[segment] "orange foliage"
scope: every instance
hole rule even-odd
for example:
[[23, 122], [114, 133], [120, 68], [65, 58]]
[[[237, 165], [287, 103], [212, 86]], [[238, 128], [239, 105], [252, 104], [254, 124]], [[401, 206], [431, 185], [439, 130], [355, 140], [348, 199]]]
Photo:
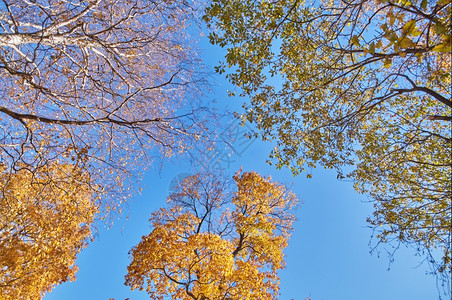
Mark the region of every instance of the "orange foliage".
[[282, 185], [270, 181], [253, 172], [242, 173], [238, 172], [234, 177], [238, 191], [231, 192], [227, 184], [209, 174], [199, 174], [187, 177], [169, 198], [170, 209], [162, 208], [153, 214], [150, 220], [153, 231], [148, 235], [143, 237], [141, 242], [131, 250], [132, 262], [128, 268], [126, 283], [133, 289], [146, 290], [152, 299], [161, 299], [165, 296], [171, 295], [173, 299], [276, 299], [279, 285], [278, 270], [284, 267], [284, 256], [282, 250], [286, 247], [295, 217], [290, 211], [297, 203], [296, 197]]
[[62, 165], [52, 164], [35, 172], [25, 169], [12, 173], [7, 172], [0, 164], [0, 179], [2, 186], [0, 197], [0, 298], [5, 300], [10, 299], [40, 299], [44, 293], [49, 291], [57, 284], [70, 280], [74, 280], [77, 269], [75, 262], [76, 256], [86, 245], [87, 240], [92, 236], [90, 228], [97, 210], [86, 175], [74, 165]]

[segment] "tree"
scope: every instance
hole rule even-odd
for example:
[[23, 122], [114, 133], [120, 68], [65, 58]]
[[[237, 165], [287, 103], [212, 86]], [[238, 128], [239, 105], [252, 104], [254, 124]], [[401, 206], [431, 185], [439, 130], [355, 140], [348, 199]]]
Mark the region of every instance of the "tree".
[[241, 95], [251, 97], [241, 117], [243, 122], [255, 123], [263, 140], [275, 140], [277, 145], [269, 156], [278, 167], [289, 166], [294, 174], [320, 166], [337, 169], [339, 179], [347, 177], [354, 181], [356, 190], [369, 195], [375, 202], [375, 214], [368, 219], [380, 243], [393, 242], [396, 248], [402, 243], [413, 247], [431, 263], [433, 273], [441, 275], [447, 281], [451, 273], [451, 141], [451, 0], [428, 1], [424, 0], [406, 1], [381, 0], [355, 1], [328, 0], [324, 1], [239, 1], [215, 0], [206, 11], [205, 19], [214, 29], [210, 35], [211, 42], [227, 49], [225, 60], [217, 69], [220, 73], [230, 70], [227, 75], [232, 83], [241, 89]]
[[183, 151], [200, 138], [204, 128], [204, 109], [198, 97], [205, 85], [202, 69], [187, 31], [196, 21], [197, 5], [185, 1], [111, 0], [64, 1], [44, 0], [5, 0], [0, 2], [0, 133], [1, 199], [0, 298], [15, 298], [36, 299], [57, 284], [74, 278], [76, 268], [74, 264], [75, 257], [89, 239], [94, 214], [99, 218], [117, 207], [130, 192], [130, 179], [146, 167], [155, 155], [160, 157]]
[[3, 184], [0, 196], [0, 298], [6, 300], [11, 299], [39, 299], [57, 284], [70, 280], [74, 280], [77, 269], [75, 265], [76, 255], [84, 248], [91, 237], [91, 226], [99, 207], [96, 198], [92, 198], [92, 189], [90, 188], [89, 175], [73, 165], [64, 165], [50, 164], [36, 172], [31, 172], [25, 169], [13, 174], [7, 172], [5, 166], [0, 166], [0, 178]]
[[2, 1], [0, 8], [0, 133], [1, 161], [13, 171], [17, 170], [19, 165], [39, 168], [51, 162], [67, 163], [85, 157], [92, 178], [117, 189], [132, 171], [141, 169], [143, 163], [151, 160], [152, 151], [159, 150], [162, 156], [184, 151], [192, 141], [199, 139], [203, 130], [202, 105], [195, 97], [199, 95], [204, 83], [200, 66], [193, 48], [188, 45], [187, 27], [194, 23], [197, 7], [185, 1], [149, 1], [145, 0], [119, 1], [30, 1]]
[[294, 216], [290, 211], [297, 203], [296, 197], [282, 185], [273, 182], [253, 172], [237, 173], [234, 177], [237, 188], [233, 193], [227, 183], [211, 174], [199, 174], [187, 177], [168, 198], [170, 208], [162, 208], [153, 214], [150, 220], [152, 231], [149, 235], [143, 237], [139, 244], [130, 251], [132, 261], [128, 268], [125, 284], [134, 289], [146, 290], [152, 299], [161, 299], [169, 295], [174, 299], [277, 299], [278, 281], [277, 271], [284, 267], [283, 250], [291, 233]]

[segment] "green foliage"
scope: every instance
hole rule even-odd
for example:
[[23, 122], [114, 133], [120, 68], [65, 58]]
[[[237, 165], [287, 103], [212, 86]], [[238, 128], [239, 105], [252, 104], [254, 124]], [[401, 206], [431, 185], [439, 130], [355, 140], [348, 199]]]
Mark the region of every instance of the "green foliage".
[[[352, 170], [346, 176], [353, 180], [357, 191], [370, 195], [375, 201], [375, 214], [368, 220], [377, 232], [379, 242], [396, 242], [411, 245], [431, 262], [432, 272], [448, 280], [451, 270], [451, 134], [451, 4], [450, 0], [428, 1], [403, 1], [383, 0], [342, 2], [338, 1], [237, 1], [215, 0], [206, 11], [204, 19], [215, 30], [210, 36], [211, 42], [227, 48], [226, 60], [220, 70], [227, 73], [229, 80], [242, 90], [242, 95], [251, 97], [249, 103], [244, 104], [243, 122], [254, 122], [262, 139], [275, 141], [277, 145], [269, 156], [278, 168], [287, 166], [296, 174], [319, 165], [337, 170], [339, 178], [344, 178], [343, 169]], [[439, 249], [441, 257], [434, 255]]]

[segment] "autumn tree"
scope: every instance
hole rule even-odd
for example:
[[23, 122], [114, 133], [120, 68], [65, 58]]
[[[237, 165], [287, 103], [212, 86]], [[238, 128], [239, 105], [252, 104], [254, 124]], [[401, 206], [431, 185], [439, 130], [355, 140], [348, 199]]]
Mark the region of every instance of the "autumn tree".
[[354, 181], [356, 190], [369, 195], [375, 202], [375, 211], [369, 222], [375, 229], [378, 242], [390, 242], [396, 248], [401, 244], [412, 246], [431, 263], [432, 272], [443, 276], [447, 281], [451, 273], [451, 116], [451, 0], [429, 1], [425, 0], [401, 1], [385, 0], [347, 1], [335, 0], [313, 1], [286, 0], [280, 1], [240, 1], [214, 0], [208, 9], [204, 18], [212, 28], [211, 42], [227, 49], [225, 60], [217, 69], [220, 73], [226, 72], [231, 82], [241, 89], [241, 96], [248, 96], [250, 100], [244, 105], [245, 111], [241, 117], [242, 121], [254, 123], [260, 131], [255, 134], [265, 140], [275, 140], [276, 146], [270, 155], [270, 163], [291, 168], [294, 174], [314, 168], [318, 165], [337, 170], [339, 179], [347, 177]]
[[184, 1], [112, 0], [63, 1], [45, 0], [24, 1], [20, 0], [0, 1], [0, 142], [1, 190], [0, 298], [14, 298], [37, 299], [54, 285], [75, 277], [74, 259], [89, 237], [94, 214], [107, 212], [118, 205], [129, 193], [130, 179], [155, 158], [182, 152], [199, 139], [204, 129], [204, 108], [198, 97], [205, 85], [202, 68], [195, 52], [195, 43], [188, 34], [188, 27], [195, 26], [199, 4]]
[[5, 300], [12, 299], [39, 299], [57, 284], [70, 280], [74, 280], [76, 271], [75, 260], [78, 253], [84, 248], [91, 237], [91, 227], [98, 209], [98, 201], [93, 195], [89, 175], [75, 165], [67, 164], [48, 164], [45, 168], [41, 168], [38, 172], [32, 172], [24, 168], [13, 174], [7, 171], [5, 166], [0, 165], [0, 179], [3, 184], [0, 196], [0, 298]]
[[294, 216], [290, 211], [297, 203], [296, 197], [282, 185], [274, 182], [253, 172], [238, 173], [233, 177], [236, 185], [235, 190], [225, 181], [211, 174], [199, 174], [187, 177], [168, 198], [169, 208], [163, 208], [152, 214], [150, 220], [152, 231], [149, 235], [143, 236], [139, 244], [130, 251], [131, 259], [125, 283], [133, 289], [145, 290], [152, 299], [162, 299], [166, 296], [176, 299], [276, 299], [278, 292], [278, 280], [277, 271], [285, 266], [283, 252], [291, 232]]

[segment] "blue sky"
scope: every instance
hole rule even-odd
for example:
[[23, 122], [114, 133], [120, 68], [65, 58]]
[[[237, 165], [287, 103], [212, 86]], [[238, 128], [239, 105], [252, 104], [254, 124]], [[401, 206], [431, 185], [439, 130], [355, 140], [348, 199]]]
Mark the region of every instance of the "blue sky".
[[[394, 262], [390, 265], [384, 247], [380, 247], [380, 258], [377, 253], [369, 254], [371, 232], [366, 223], [366, 217], [372, 213], [372, 204], [367, 203], [367, 198], [354, 192], [352, 183], [337, 180], [334, 172], [318, 169], [313, 170], [313, 179], [308, 179], [303, 175], [294, 178], [288, 170], [277, 170], [265, 163], [272, 144], [255, 141], [247, 147], [238, 141], [231, 141], [236, 151], [229, 157], [231, 161], [222, 163], [222, 167], [231, 175], [242, 166], [245, 171], [253, 170], [290, 186], [303, 203], [296, 212], [299, 221], [295, 224], [295, 231], [285, 252], [287, 268], [279, 273], [281, 278], [281, 294], [279, 299], [304, 299], [310, 295], [313, 300], [408, 299], [412, 300], [437, 299], [439, 295], [434, 278], [425, 274], [428, 269], [425, 264], [419, 266], [423, 257], [415, 257], [411, 249], [400, 248], [396, 254]], [[128, 298], [133, 300], [150, 299], [145, 292], [131, 291], [123, 285], [126, 268], [129, 263], [128, 251], [141, 240], [141, 236], [150, 232], [148, 220], [151, 212], [163, 206], [169, 191], [171, 180], [179, 174], [194, 172], [189, 163], [176, 159], [161, 168], [147, 170], [142, 183], [143, 192], [129, 200], [125, 205], [123, 214], [117, 219], [112, 227], [108, 229], [99, 225], [97, 238], [79, 256], [77, 262], [79, 269], [77, 281], [57, 286], [52, 292], [45, 296], [45, 300], [70, 300], [111, 299], [122, 300]], [[223, 83], [215, 85], [209, 97], [222, 104], [226, 102], [233, 108], [240, 107], [242, 99], [227, 97], [226, 90], [232, 88], [219, 76], [216, 81]], [[203, 41], [202, 45], [207, 64], [214, 64], [220, 60], [221, 51]], [[233, 122], [231, 126], [238, 126]]]

